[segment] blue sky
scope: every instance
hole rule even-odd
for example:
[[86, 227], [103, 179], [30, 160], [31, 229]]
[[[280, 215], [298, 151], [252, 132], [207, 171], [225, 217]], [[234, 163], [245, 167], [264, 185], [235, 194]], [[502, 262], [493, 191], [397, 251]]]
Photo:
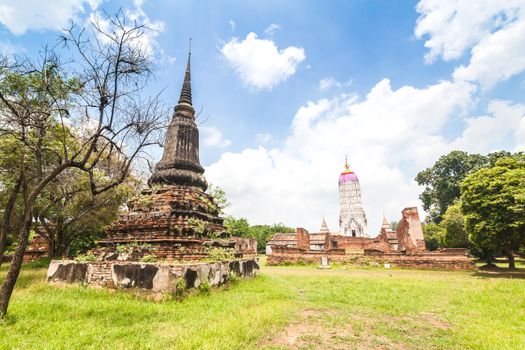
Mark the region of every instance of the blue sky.
[[53, 44], [62, 27], [70, 20], [83, 24], [94, 13], [124, 8], [127, 13], [158, 30], [146, 38], [158, 66], [157, 77], [148, 89], [150, 94], [165, 87], [164, 100], [173, 106], [178, 98], [185, 66], [189, 36], [192, 40], [192, 80], [194, 104], [206, 121], [201, 128], [201, 158], [209, 181], [224, 188], [232, 204], [230, 214], [247, 217], [252, 223], [282, 222], [316, 231], [324, 214], [331, 230], [337, 231], [338, 211], [337, 180], [346, 154], [360, 179], [371, 236], [379, 230], [382, 211], [392, 220], [398, 219], [404, 206], [420, 204], [417, 197], [421, 190], [412, 180], [417, 172], [431, 165], [441, 155], [455, 149], [484, 153], [500, 149], [525, 150], [525, 0], [447, 1], [153, 1], [56, 0], [51, 3], [34, 0], [0, 0], [0, 50], [35, 56], [45, 43]]

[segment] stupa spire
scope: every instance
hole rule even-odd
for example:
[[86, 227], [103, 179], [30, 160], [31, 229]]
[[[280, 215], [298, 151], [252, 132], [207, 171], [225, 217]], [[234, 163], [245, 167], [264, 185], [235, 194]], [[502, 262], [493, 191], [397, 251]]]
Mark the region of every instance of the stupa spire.
[[181, 185], [199, 187], [206, 191], [207, 184], [203, 174], [204, 170], [200, 164], [199, 157], [199, 133], [198, 128], [195, 122], [195, 111], [192, 105], [190, 64], [191, 56], [191, 40], [190, 43], [187, 67], [179, 101], [177, 105], [174, 109], [174, 114], [165, 136], [164, 149], [163, 155], [149, 181], [149, 184]]
[[387, 219], [384, 210], [383, 212], [383, 217], [382, 228], [389, 229], [391, 229], [391, 226]]
[[185, 76], [178, 104], [186, 104], [190, 106], [192, 106], [191, 83], [191, 71], [190, 67], [191, 59], [191, 38], [190, 38], [188, 54], [187, 66], [186, 69]]
[[323, 216], [320, 232], [323, 233], [328, 233], [330, 232], [327, 226], [324, 216]]

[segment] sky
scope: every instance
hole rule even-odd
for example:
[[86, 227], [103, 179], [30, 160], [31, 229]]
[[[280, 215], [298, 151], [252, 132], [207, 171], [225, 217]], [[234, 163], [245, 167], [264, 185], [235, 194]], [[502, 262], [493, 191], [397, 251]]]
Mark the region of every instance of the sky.
[[[83, 26], [94, 16], [122, 9], [129, 18], [146, 24], [153, 29], [143, 40], [156, 63], [156, 77], [145, 93], [153, 94], [164, 89], [162, 96], [168, 105], [175, 105], [180, 94], [190, 36], [192, 40], [192, 92], [201, 132], [200, 155], [208, 182], [223, 188], [231, 204], [226, 213], [239, 217], [245, 217], [253, 224], [283, 223], [293, 227], [304, 227], [313, 232], [319, 230], [323, 215], [332, 232], [338, 232], [338, 178], [347, 155], [352, 169], [359, 178], [371, 237], [379, 231], [383, 212], [389, 220], [399, 220], [403, 207], [416, 205], [424, 218], [418, 197], [422, 190], [414, 180], [416, 173], [430, 166], [441, 156], [455, 149], [484, 154], [496, 150], [525, 151], [525, 0], [463, 0], [379, 1], [375, 0], [219, 1], [137, 0], [133, 1], [91, 0], [0, 0], [0, 50], [9, 54], [36, 56], [46, 44], [52, 46], [63, 28], [71, 21]], [[161, 149], [152, 152], [158, 161]]]

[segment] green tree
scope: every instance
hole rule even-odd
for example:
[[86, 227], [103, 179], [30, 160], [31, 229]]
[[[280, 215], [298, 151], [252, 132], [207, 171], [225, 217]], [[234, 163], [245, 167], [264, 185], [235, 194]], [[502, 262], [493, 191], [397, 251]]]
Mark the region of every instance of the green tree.
[[257, 241], [258, 253], [264, 253], [267, 242], [276, 233], [281, 233], [294, 232], [295, 230], [280, 223], [271, 225], [257, 225], [251, 226], [246, 218], [237, 219], [231, 216], [225, 217], [225, 225], [232, 236], [255, 238]]
[[434, 222], [430, 221], [422, 224], [424, 238], [427, 249], [431, 251], [438, 249], [442, 246], [443, 237], [445, 233], [443, 228], [438, 224]]
[[485, 164], [485, 159], [479, 155], [471, 155], [462, 151], [453, 151], [448, 154], [441, 157], [438, 160], [433, 166], [418, 173], [415, 179], [418, 184], [426, 187], [419, 197], [422, 201], [424, 210], [426, 210], [431, 218], [435, 223], [439, 223], [448, 206], [454, 203], [460, 197], [460, 189], [459, 184], [464, 177], [473, 169]]
[[232, 236], [243, 237], [250, 237], [251, 232], [250, 231], [250, 225], [247, 219], [243, 218], [236, 219], [232, 216], [227, 216], [224, 220], [224, 224], [229, 232]]
[[[136, 180], [132, 177], [128, 177], [125, 182], [103, 193], [93, 196], [89, 186], [89, 177], [83, 172], [76, 169], [69, 169], [61, 174], [56, 181], [50, 184], [42, 193], [36, 204], [35, 228], [39, 228], [38, 232], [47, 240], [49, 247], [49, 256], [53, 258], [71, 255], [84, 247], [88, 248], [94, 245], [94, 240], [100, 237], [104, 227], [116, 219], [119, 209], [135, 191], [139, 187]], [[100, 170], [93, 176], [105, 176], [105, 171]], [[69, 250], [73, 246], [73, 253]]]
[[490, 265], [494, 256], [503, 251], [509, 260], [509, 268], [515, 268], [513, 250], [517, 250], [525, 241], [525, 155], [517, 154], [511, 157], [500, 158], [493, 167], [478, 170], [468, 175], [461, 184], [461, 190], [462, 210], [465, 215], [466, 226], [470, 241], [483, 258], [485, 258]]
[[426, 186], [419, 197], [423, 203], [424, 210], [428, 212], [430, 217], [434, 222], [439, 223], [448, 207], [460, 198], [460, 183], [471, 171], [486, 167], [491, 166], [500, 158], [510, 156], [510, 152], [504, 151], [495, 152], [487, 155], [472, 154], [462, 151], [455, 150], [439, 158], [433, 166], [418, 173], [415, 179], [420, 186]]
[[[139, 43], [148, 28], [128, 19], [122, 10], [115, 15], [102, 20], [96, 17], [87, 28], [79, 28], [74, 25], [63, 31], [62, 39], [66, 46], [62, 56], [71, 53], [65, 64], [60, 61], [57, 54], [45, 49], [39, 61], [24, 57], [0, 58], [0, 138], [14, 138], [19, 144], [14, 153], [20, 168], [14, 168], [14, 178], [21, 179], [19, 195], [13, 196], [21, 209], [17, 219], [20, 223], [16, 233], [16, 248], [6, 276], [0, 286], [0, 320], [5, 317], [14, 287], [18, 278], [37, 208], [37, 202], [48, 186], [64, 172], [73, 168], [85, 172], [89, 178], [89, 189], [94, 196], [103, 193], [123, 183], [130, 173], [132, 162], [137, 158], [146, 156], [146, 147], [159, 143], [167, 120], [167, 114], [157, 95], [146, 100], [141, 95], [152, 73], [152, 60]], [[78, 149], [69, 149], [68, 125], [78, 125], [83, 141]], [[99, 177], [95, 174], [103, 164], [112, 170], [107, 172], [105, 176]], [[9, 188], [11, 194], [15, 192], [16, 186]], [[117, 165], [112, 164], [112, 159], [118, 159]]]
[[17, 200], [22, 189], [22, 176], [20, 176], [18, 160], [16, 151], [21, 145], [17, 140], [11, 137], [4, 137], [0, 139], [0, 169], [0, 211], [1, 215], [0, 238], [0, 267], [2, 264], [5, 250], [12, 241], [12, 232], [16, 230], [17, 225], [14, 221], [16, 218]]
[[211, 184], [209, 184], [207, 191], [207, 193], [211, 195], [213, 197], [214, 201], [217, 206], [219, 210], [219, 215], [224, 215], [224, 210], [230, 206], [231, 204], [228, 200], [226, 196], [226, 194], [224, 190], [218, 186]]
[[441, 245], [442, 247], [457, 248], [468, 248], [468, 236], [465, 227], [465, 220], [461, 208], [461, 202], [456, 202], [448, 207], [444, 215], [440, 224], [443, 230]]
[[252, 237], [257, 238], [258, 250], [259, 253], [264, 253], [266, 248], [267, 242], [277, 233], [291, 233], [296, 231], [292, 228], [287, 226], [281, 223], [269, 225], [256, 225], [250, 227]]

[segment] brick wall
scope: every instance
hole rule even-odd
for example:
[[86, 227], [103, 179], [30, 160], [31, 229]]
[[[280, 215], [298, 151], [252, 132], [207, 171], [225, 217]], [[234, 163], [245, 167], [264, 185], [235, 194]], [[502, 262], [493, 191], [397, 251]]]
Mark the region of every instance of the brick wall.
[[297, 227], [296, 232], [297, 249], [304, 250], [309, 250], [310, 248], [310, 236], [307, 230], [306, 230], [302, 228], [298, 228]]
[[366, 260], [374, 261], [379, 264], [389, 263], [395, 266], [426, 269], [461, 270], [471, 270], [476, 268], [471, 259], [466, 255], [464, 250], [435, 252], [428, 252], [409, 255], [405, 255], [400, 253], [384, 253], [381, 251], [373, 249], [368, 249], [364, 250], [364, 254], [345, 254], [345, 250], [339, 249], [335, 249], [328, 251], [303, 251], [293, 248], [276, 247], [267, 259], [267, 265], [274, 265], [304, 263], [319, 264], [321, 256], [328, 256], [330, 262], [355, 262], [357, 258], [361, 257]]

